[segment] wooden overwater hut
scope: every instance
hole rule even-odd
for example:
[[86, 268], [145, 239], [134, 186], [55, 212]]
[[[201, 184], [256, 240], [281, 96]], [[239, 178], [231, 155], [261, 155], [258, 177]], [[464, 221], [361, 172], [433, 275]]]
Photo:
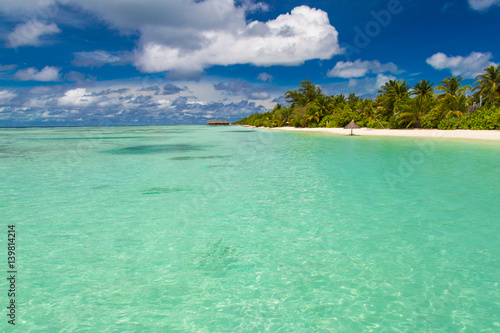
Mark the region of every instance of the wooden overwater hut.
[[353, 129], [358, 129], [361, 127], [357, 125], [354, 121], [353, 119], [348, 125], [343, 128], [346, 129], [351, 129], [351, 132], [350, 134], [352, 137], [353, 133]]
[[224, 120], [225, 121], [215, 120], [210, 120], [207, 124], [207, 125], [212, 126], [219, 126], [230, 125], [230, 123], [229, 122]]

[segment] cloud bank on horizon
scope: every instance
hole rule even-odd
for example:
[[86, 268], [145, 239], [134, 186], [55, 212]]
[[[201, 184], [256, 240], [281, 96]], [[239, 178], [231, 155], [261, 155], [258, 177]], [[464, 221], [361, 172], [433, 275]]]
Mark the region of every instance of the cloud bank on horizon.
[[[300, 80], [308, 78], [322, 86], [326, 92], [331, 94], [354, 92], [362, 96], [374, 96], [381, 85], [392, 79], [414, 80], [415, 73], [424, 73], [437, 81], [450, 74], [472, 79], [493, 63], [500, 50], [496, 45], [483, 43], [473, 44], [473, 38], [463, 41], [472, 45], [467, 49], [448, 38], [445, 43], [438, 40], [441, 36], [420, 35], [399, 37], [402, 31], [412, 34], [419, 28], [408, 23], [418, 10], [429, 11], [426, 5], [405, 0], [392, 0], [362, 4], [355, 9], [348, 0], [329, 4], [319, 1], [308, 1], [306, 5], [291, 6], [274, 1], [232, 0], [145, 0], [141, 1], [127, 0], [25, 0], [0, 2], [0, 34], [4, 42], [0, 68], [0, 125], [45, 124], [94, 124], [104, 121], [110, 124], [171, 124], [205, 123], [207, 119], [219, 117], [233, 121], [252, 113], [270, 109], [286, 89], [294, 88]], [[469, 16], [479, 23], [486, 17], [499, 18], [500, 0], [463, 0], [462, 6], [448, 6], [445, 12]], [[361, 31], [370, 42], [361, 48], [354, 59], [347, 59], [344, 44], [352, 44]], [[410, 51], [416, 40], [424, 54], [415, 55]], [[450, 18], [443, 16], [442, 5], [436, 6], [435, 11], [444, 22]]]

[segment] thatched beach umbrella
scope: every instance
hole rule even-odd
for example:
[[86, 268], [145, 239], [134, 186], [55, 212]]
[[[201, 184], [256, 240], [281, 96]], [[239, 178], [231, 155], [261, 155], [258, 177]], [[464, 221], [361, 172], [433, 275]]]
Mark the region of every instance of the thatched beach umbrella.
[[343, 128], [346, 129], [351, 129], [351, 132], [350, 134], [352, 137], [353, 133], [353, 129], [358, 129], [361, 127], [357, 125], [354, 121], [353, 119], [348, 125]]

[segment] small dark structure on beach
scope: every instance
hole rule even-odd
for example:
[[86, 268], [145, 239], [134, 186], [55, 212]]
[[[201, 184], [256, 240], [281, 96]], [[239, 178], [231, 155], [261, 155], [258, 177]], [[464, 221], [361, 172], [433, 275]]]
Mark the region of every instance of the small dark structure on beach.
[[231, 124], [227, 121], [214, 120], [210, 120], [207, 124], [207, 125], [214, 126], [229, 125]]
[[348, 125], [343, 128], [346, 129], [351, 129], [351, 132], [350, 134], [352, 137], [353, 133], [353, 129], [358, 129], [361, 127], [357, 125], [354, 121], [353, 119]]

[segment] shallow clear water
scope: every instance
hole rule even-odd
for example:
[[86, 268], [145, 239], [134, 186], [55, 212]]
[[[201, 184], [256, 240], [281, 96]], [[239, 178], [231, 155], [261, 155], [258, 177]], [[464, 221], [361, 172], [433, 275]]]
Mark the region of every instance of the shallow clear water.
[[[354, 137], [255, 130], [239, 127], [156, 127], [0, 129], [0, 215], [3, 225], [16, 224], [18, 239], [18, 323], [16, 332], [438, 332], [500, 332], [500, 146], [497, 142], [433, 139]], [[5, 278], [0, 288], [8, 290]], [[9, 301], [2, 290], [3, 304]]]

